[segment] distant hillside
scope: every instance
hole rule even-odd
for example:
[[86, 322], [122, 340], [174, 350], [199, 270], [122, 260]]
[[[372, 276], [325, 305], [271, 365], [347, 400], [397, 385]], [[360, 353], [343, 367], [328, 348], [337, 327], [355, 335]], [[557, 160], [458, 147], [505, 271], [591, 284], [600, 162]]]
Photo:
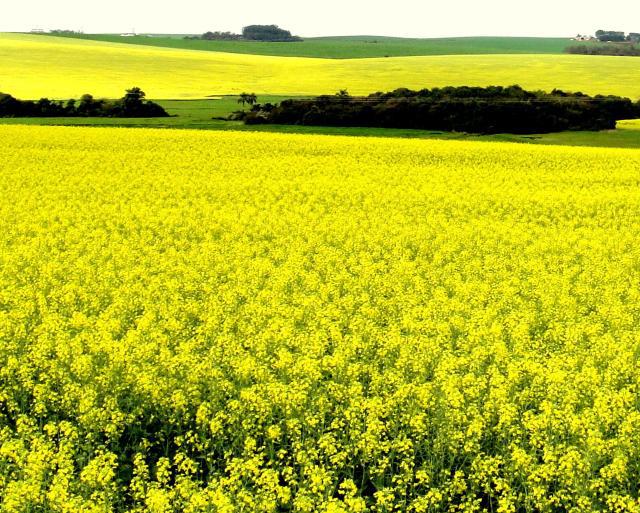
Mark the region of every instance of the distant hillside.
[[588, 94], [615, 94], [636, 99], [640, 98], [640, 70], [637, 57], [596, 57], [563, 54], [553, 55], [459, 55], [425, 56], [369, 59], [317, 59], [206, 52], [103, 42], [40, 35], [0, 34], [0, 63], [1, 89], [23, 99], [35, 99], [45, 96], [56, 99], [75, 98], [89, 91], [98, 98], [118, 98], [122, 90], [134, 84], [143, 88], [151, 99], [205, 98], [210, 96], [248, 92], [264, 95], [296, 96], [329, 94], [344, 89], [355, 96], [404, 87], [416, 89], [449, 86], [479, 86], [519, 84], [526, 89], [581, 91]]
[[184, 39], [184, 35], [166, 36], [125, 36], [105, 34], [85, 34], [81, 35], [65, 36], [91, 40], [161, 47], [246, 54], [327, 58], [339, 59], [412, 56], [447, 55], [497, 54], [561, 54], [570, 42], [570, 38], [498, 37], [471, 37], [428, 39], [416, 39], [373, 36], [359, 36], [306, 38], [301, 42], [273, 42], [198, 40]]

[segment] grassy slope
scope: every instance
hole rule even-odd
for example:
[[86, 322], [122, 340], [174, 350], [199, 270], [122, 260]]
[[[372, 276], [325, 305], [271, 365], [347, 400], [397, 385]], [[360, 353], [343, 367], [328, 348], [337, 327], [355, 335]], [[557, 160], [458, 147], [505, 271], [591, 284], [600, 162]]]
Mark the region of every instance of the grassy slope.
[[450, 85], [507, 85], [517, 83], [529, 89], [550, 89], [582, 90], [588, 93], [612, 93], [636, 98], [640, 97], [640, 71], [636, 57], [599, 57], [568, 55], [467, 55], [335, 60], [290, 57], [286, 58], [148, 47], [32, 35], [0, 34], [0, 71], [2, 89], [24, 99], [45, 96], [60, 98], [78, 97], [86, 92], [105, 97], [120, 97], [125, 88], [138, 84], [153, 98], [203, 98], [210, 95], [235, 94], [245, 91], [261, 94], [293, 95], [331, 93], [344, 88], [355, 94], [405, 87], [417, 88]]
[[400, 38], [373, 36], [358, 36], [307, 38], [303, 42], [291, 43], [267, 43], [243, 41], [217, 41], [185, 40], [181, 37], [170, 36], [156, 37], [141, 36], [127, 37], [110, 34], [85, 34], [71, 37], [89, 40], [161, 47], [246, 54], [330, 58], [362, 58], [433, 55], [502, 54], [560, 54], [571, 43], [568, 38], [498, 37], [471, 37], [424, 39]]
[[[211, 118], [227, 116], [231, 112], [240, 108], [235, 97], [226, 97], [214, 100], [164, 100], [158, 101], [175, 117], [148, 119], [81, 118], [0, 118], [0, 125], [17, 124], [91, 126], [112, 126], [158, 128], [180, 128], [217, 130], [254, 131], [335, 135], [464, 140], [496, 141], [574, 146], [617, 147], [624, 148], [640, 148], [640, 120], [626, 121], [620, 122], [617, 130], [597, 132], [567, 132], [529, 136], [506, 134], [479, 136], [460, 133], [403, 129], [318, 127], [274, 125], [256, 126], [246, 126], [239, 122], [224, 121]], [[282, 97], [266, 96], [259, 99], [263, 102], [281, 102]]]

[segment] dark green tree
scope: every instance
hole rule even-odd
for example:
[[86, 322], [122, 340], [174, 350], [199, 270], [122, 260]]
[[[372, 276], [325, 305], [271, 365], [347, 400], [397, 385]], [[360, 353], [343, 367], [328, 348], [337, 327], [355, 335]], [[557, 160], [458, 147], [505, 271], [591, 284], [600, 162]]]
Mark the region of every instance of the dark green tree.
[[626, 40], [625, 32], [615, 31], [611, 31], [597, 30], [596, 33], [596, 38], [602, 42], [622, 42]]
[[243, 109], [247, 103], [250, 106], [256, 105], [257, 101], [257, 95], [253, 93], [244, 93], [244, 92], [239, 95], [237, 102], [243, 105]]
[[279, 42], [292, 41], [302, 41], [299, 37], [292, 35], [290, 31], [279, 28], [277, 25], [249, 25], [251, 26], [244, 27], [242, 33], [243, 38], [247, 40]]
[[127, 89], [123, 98], [123, 101], [126, 107], [134, 108], [142, 105], [143, 101], [147, 94], [138, 87], [134, 87], [130, 89]]

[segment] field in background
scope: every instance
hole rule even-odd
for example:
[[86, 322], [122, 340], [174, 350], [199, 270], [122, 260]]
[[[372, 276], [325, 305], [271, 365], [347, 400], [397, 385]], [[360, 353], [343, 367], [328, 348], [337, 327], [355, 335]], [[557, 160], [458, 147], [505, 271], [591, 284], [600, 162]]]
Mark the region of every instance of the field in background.
[[0, 287], [1, 444], [0, 510], [7, 511], [301, 511], [453, 511], [460, 504], [483, 504], [492, 511], [634, 511], [640, 434], [639, 309], [640, 151], [494, 144], [192, 131], [0, 126]]
[[433, 55], [480, 54], [561, 54], [568, 45], [583, 44], [571, 41], [567, 38], [499, 37], [471, 37], [423, 39], [374, 36], [355, 36], [306, 38], [301, 42], [281, 42], [275, 43], [248, 41], [218, 41], [184, 40], [183, 36], [124, 36], [109, 34], [84, 34], [67, 37], [90, 40], [183, 49], [264, 55], [309, 57], [341, 59]]
[[[232, 112], [242, 108], [235, 96], [204, 100], [161, 100], [157, 101], [173, 116], [169, 118], [77, 118], [0, 118], [0, 125], [52, 125], [75, 126], [103, 126], [221, 130], [332, 135], [434, 139], [447, 140], [491, 141], [578, 146], [640, 148], [640, 120], [628, 120], [619, 122], [616, 130], [596, 132], [568, 132], [533, 135], [502, 134], [494, 135], [476, 135], [460, 133], [406, 129], [295, 126], [289, 125], [245, 125], [241, 122], [216, 119], [211, 118], [226, 117]], [[265, 95], [258, 98], [261, 103], [278, 102], [287, 97]]]
[[45, 96], [56, 98], [78, 97], [87, 92], [99, 97], [121, 97], [124, 89], [135, 85], [143, 88], [151, 98], [203, 98], [214, 95], [250, 92], [261, 94], [296, 95], [333, 93], [340, 89], [348, 89], [351, 94], [365, 94], [379, 90], [390, 90], [400, 87], [418, 88], [451, 85], [504, 85], [519, 84], [525, 88], [550, 90], [557, 88], [594, 94], [618, 94], [636, 99], [640, 97], [640, 70], [634, 57], [599, 57], [568, 55], [472, 55], [432, 56], [337, 60], [233, 54], [130, 45], [34, 35], [2, 34], [0, 38], [0, 70], [2, 90], [22, 99], [30, 99]]

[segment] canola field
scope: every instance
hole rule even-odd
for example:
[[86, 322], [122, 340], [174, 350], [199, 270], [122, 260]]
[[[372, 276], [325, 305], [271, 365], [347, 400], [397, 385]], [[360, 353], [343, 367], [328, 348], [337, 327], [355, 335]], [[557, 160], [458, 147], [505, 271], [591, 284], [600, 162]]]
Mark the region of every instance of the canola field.
[[120, 98], [127, 87], [139, 86], [153, 99], [199, 98], [244, 92], [277, 95], [332, 94], [343, 88], [354, 94], [364, 94], [404, 87], [417, 89], [440, 86], [477, 86], [518, 84], [527, 89], [543, 89], [549, 91], [556, 88], [593, 94], [615, 94], [629, 97], [635, 100], [640, 98], [640, 69], [637, 58], [570, 55], [456, 55], [355, 59], [344, 60], [250, 55], [153, 47], [24, 34], [0, 34], [0, 91], [25, 99], [51, 98], [66, 99], [90, 93], [97, 97]]
[[82, 512], [190, 513], [281, 512], [639, 512], [638, 477], [640, 470], [640, 245], [640, 151], [488, 143], [222, 132], [7, 126], [0, 128], [0, 472], [0, 509], [3, 513]]

